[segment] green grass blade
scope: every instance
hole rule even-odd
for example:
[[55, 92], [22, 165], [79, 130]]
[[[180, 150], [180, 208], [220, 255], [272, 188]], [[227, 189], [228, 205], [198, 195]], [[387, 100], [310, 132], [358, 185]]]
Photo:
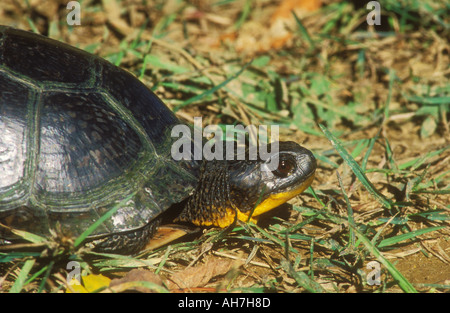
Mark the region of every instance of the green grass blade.
[[35, 263], [36, 259], [32, 259], [26, 260], [15, 281], [9, 292], [12, 293], [19, 293], [23, 288], [25, 284], [26, 279], [32, 268]]
[[378, 134], [377, 133], [376, 137], [370, 139], [369, 142], [368, 148], [364, 157], [362, 161], [361, 167], [364, 172], [365, 170], [367, 165], [368, 159], [372, 151], [377, 138], [378, 138]]
[[28, 232], [21, 230], [15, 229], [11, 229], [11, 232], [25, 240], [32, 243], [39, 244], [43, 243], [47, 241], [47, 238]]
[[314, 293], [324, 293], [326, 292], [322, 287], [321, 285], [311, 279], [306, 273], [299, 271], [300, 272], [295, 271], [291, 264], [291, 263], [284, 259], [280, 262], [282, 267], [287, 273], [293, 277], [299, 286], [304, 288], [308, 291]]
[[235, 30], [240, 30], [241, 27], [248, 18], [250, 15], [252, 8], [251, 3], [252, 5], [252, 1], [251, 0], [247, 0], [244, 4], [244, 6], [241, 14], [234, 26]]
[[369, 142], [369, 140], [367, 139], [361, 139], [363, 140], [358, 140], [356, 145], [354, 149], [352, 150], [351, 154], [353, 158], [355, 158], [359, 156], [364, 149], [368, 146]]
[[379, 248], [387, 247], [409, 239], [412, 239], [417, 236], [430, 232], [438, 230], [445, 228], [445, 226], [437, 226], [435, 227], [431, 227], [417, 230], [402, 234], [382, 240], [377, 246]]
[[[33, 274], [30, 278], [28, 278], [24, 284], [25, 285], [32, 283], [33, 281], [43, 273], [46, 273], [44, 279], [42, 279], [38, 293], [42, 291], [43, 287], [44, 286], [54, 264], [54, 261], [51, 261], [50, 264], [43, 267], [38, 271]], [[42, 289], [41, 287], [42, 285]]]
[[348, 224], [353, 228], [355, 233], [358, 237], [358, 238], [365, 246], [370, 253], [375, 256], [380, 263], [385, 266], [388, 271], [397, 282], [399, 286], [404, 292], [411, 293], [417, 293], [416, 289], [412, 285], [395, 267], [392, 263], [389, 262], [371, 242], [368, 238], [363, 235], [353, 224]]
[[[349, 224], [354, 224], [353, 210], [350, 203], [349, 199], [345, 191], [342, 180], [338, 172], [336, 172], [338, 179], [339, 184], [343, 195], [347, 205], [348, 220]], [[349, 245], [350, 247], [354, 247], [355, 245], [355, 238], [352, 228], [350, 228], [349, 239]]]
[[305, 39], [306, 39], [309, 44], [311, 49], [315, 49], [315, 44], [311, 37], [298, 16], [296, 15], [294, 11], [292, 11], [292, 13], [294, 17], [300, 32]]
[[388, 139], [386, 138], [385, 137], [386, 152], [388, 161], [390, 165], [390, 168], [396, 172], [397, 170], [398, 172], [398, 167], [394, 159], [394, 154]]
[[316, 159], [317, 159], [322, 162], [326, 163], [331, 166], [335, 168], [337, 168], [340, 166], [334, 162], [330, 160], [325, 156], [317, 154], [315, 154]]
[[252, 224], [260, 233], [270, 240], [279, 245], [284, 249], [286, 249], [288, 248], [290, 252], [297, 253], [299, 252], [294, 248], [286, 245], [287, 244], [280, 239], [270, 233], [259, 227], [255, 224]]
[[431, 221], [449, 221], [450, 219], [450, 212], [444, 211], [446, 210], [432, 210], [428, 211], [411, 214], [410, 216], [418, 216], [427, 219]]
[[395, 70], [391, 69], [390, 68], [388, 73], [389, 75], [389, 83], [387, 99], [386, 104], [384, 108], [384, 121], [387, 122], [389, 117], [389, 108], [392, 96], [392, 94], [394, 82], [397, 77], [395, 73]]
[[401, 170], [411, 167], [411, 171], [413, 171], [420, 167], [427, 159], [434, 157], [438, 155], [442, 155], [444, 152], [450, 148], [450, 145], [441, 149], [434, 151], [429, 152], [424, 155], [417, 158], [411, 160], [399, 165], [398, 168]]
[[369, 180], [359, 165], [349, 153], [345, 149], [337, 139], [331, 133], [327, 128], [320, 124], [319, 126], [333, 146], [340, 155], [349, 166], [357, 177], [372, 196], [386, 208], [391, 209], [392, 207], [392, 202], [379, 192], [378, 191]]
[[38, 292], [39, 293], [41, 293], [44, 289], [46, 283], [52, 271], [55, 261], [51, 260], [49, 264], [42, 269], [37, 273], [30, 278], [30, 282], [40, 275], [43, 271], [45, 268], [45, 274], [41, 281], [39, 285]]
[[28, 257], [38, 257], [42, 254], [39, 252], [22, 252], [13, 251], [6, 253], [0, 252], [0, 263], [5, 263], [13, 261], [17, 259], [22, 259]]
[[182, 103], [173, 108], [173, 111], [176, 112], [180, 109], [203, 98], [208, 96], [214, 93], [225, 86], [230, 82], [235, 79], [244, 72], [247, 67], [253, 62], [251, 61], [247, 63], [240, 69], [240, 70], [227, 79], [225, 80], [221, 83], [208, 90], [207, 90], [201, 94], [200, 94], [188, 99]]
[[155, 55], [147, 54], [144, 59], [144, 62], [150, 64], [152, 68], [158, 68], [163, 69], [175, 74], [180, 74], [185, 73], [190, 71], [188, 68], [169, 62], [166, 60], [162, 60], [159, 56]]
[[317, 194], [314, 189], [313, 187], [309, 186], [307, 190], [308, 193], [309, 191], [318, 202], [320, 204], [322, 208], [326, 208], [326, 205], [325, 204]]

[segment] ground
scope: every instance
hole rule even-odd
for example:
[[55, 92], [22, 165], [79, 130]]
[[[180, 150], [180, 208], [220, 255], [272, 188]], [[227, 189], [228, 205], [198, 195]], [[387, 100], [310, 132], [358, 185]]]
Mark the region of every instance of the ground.
[[[202, 0], [138, 1], [128, 0], [80, 1], [80, 25], [67, 25], [76, 19], [76, 7], [66, 9], [67, 1], [23, 1], [5, 0], [0, 8], [0, 24], [35, 31], [97, 54], [133, 73], [154, 91], [184, 120], [202, 116], [204, 124], [280, 125], [280, 139], [295, 141], [312, 150], [318, 159], [317, 175], [311, 189], [273, 212], [257, 225], [239, 225], [226, 232], [212, 228], [154, 251], [147, 251], [137, 256], [123, 257], [103, 255], [96, 259], [86, 251], [71, 251], [74, 268], [94, 283], [90, 290], [88, 280], [77, 291], [127, 291], [211, 292], [215, 291], [246, 292], [448, 292], [450, 287], [449, 142], [449, 7], [446, 1], [380, 1], [380, 25], [369, 25], [377, 16], [376, 8], [367, 9], [364, 1], [238, 0], [234, 1]], [[67, 258], [54, 252], [53, 256], [31, 258], [0, 251], [0, 291], [52, 292], [75, 291], [67, 282]]]

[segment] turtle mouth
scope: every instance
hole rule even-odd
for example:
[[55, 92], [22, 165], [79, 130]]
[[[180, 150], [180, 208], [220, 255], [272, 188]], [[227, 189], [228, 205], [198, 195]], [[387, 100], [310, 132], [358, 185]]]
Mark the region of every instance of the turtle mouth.
[[271, 210], [285, 203], [301, 193], [309, 187], [313, 181], [315, 176], [315, 172], [312, 172], [309, 176], [298, 185], [291, 190], [270, 194], [267, 198], [257, 205], [253, 211], [243, 213], [238, 210], [238, 219], [245, 222], [249, 221], [256, 222], [258, 217], [262, 214]]

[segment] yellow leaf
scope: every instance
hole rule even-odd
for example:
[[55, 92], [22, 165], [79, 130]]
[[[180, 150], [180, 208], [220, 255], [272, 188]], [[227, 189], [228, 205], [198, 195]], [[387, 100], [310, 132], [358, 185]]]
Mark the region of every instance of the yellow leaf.
[[68, 283], [70, 287], [66, 289], [66, 293], [88, 293], [88, 292], [80, 283], [76, 278], [72, 277], [72, 280]]
[[101, 275], [96, 275], [90, 274], [82, 277], [83, 286], [77, 279], [73, 278], [69, 283], [70, 287], [66, 289], [66, 293], [88, 293], [96, 291], [102, 288], [109, 287], [110, 281], [111, 281], [108, 277]]
[[88, 292], [93, 292], [101, 288], [108, 287], [110, 283], [111, 280], [107, 277], [100, 274], [101, 275], [97, 275], [89, 274], [91, 275], [82, 276], [83, 283], [85, 288]]

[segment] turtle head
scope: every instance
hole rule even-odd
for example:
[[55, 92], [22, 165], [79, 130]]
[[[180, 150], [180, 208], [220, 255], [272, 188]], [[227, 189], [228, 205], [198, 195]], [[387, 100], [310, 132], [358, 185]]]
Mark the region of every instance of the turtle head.
[[262, 214], [282, 204], [301, 193], [312, 184], [316, 168], [316, 160], [311, 152], [294, 142], [278, 142], [278, 149], [272, 149], [267, 158], [255, 160], [209, 161], [204, 164], [198, 186], [185, 209], [180, 216], [178, 220], [191, 222], [197, 225], [226, 227], [232, 224], [236, 218], [244, 222], [255, 221]]
[[229, 165], [230, 189], [230, 194], [231, 202], [235, 204], [237, 211], [238, 219], [244, 221], [255, 220], [262, 214], [282, 204], [296, 196], [310, 186], [313, 180], [316, 168], [316, 160], [312, 153], [308, 150], [294, 142], [279, 142], [276, 151], [272, 152], [266, 160], [259, 160], [255, 162], [243, 162]]

